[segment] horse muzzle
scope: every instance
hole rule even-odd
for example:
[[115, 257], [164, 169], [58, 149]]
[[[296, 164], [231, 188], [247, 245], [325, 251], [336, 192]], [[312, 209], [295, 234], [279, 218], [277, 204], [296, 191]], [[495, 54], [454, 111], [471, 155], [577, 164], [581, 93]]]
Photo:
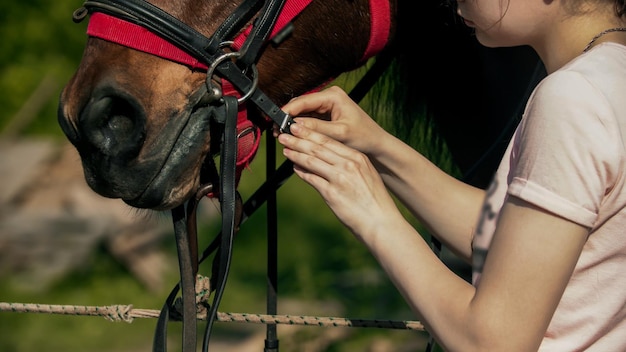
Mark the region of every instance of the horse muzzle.
[[[100, 195], [111, 198], [120, 198], [132, 207], [162, 210], [171, 208], [185, 201], [197, 186], [197, 174], [208, 150], [210, 117], [207, 109], [188, 106], [178, 110], [161, 111], [160, 124], [156, 125], [154, 116], [150, 117], [139, 100], [113, 84], [96, 87], [90, 96], [71, 95], [71, 86], [65, 87], [70, 93], [62, 93], [59, 106], [58, 117], [61, 128], [80, 154], [86, 180], [89, 186]], [[86, 101], [81, 109], [81, 101]]]

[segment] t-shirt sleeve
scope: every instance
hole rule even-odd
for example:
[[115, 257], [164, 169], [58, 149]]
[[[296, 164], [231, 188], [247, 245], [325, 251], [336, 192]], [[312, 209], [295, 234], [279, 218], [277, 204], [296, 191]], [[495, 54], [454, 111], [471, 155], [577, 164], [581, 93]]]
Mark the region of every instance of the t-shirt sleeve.
[[619, 153], [614, 120], [614, 116], [602, 94], [581, 75], [575, 72], [565, 71], [555, 73], [544, 80], [537, 88], [529, 101], [512, 149], [508, 193], [564, 218], [590, 228], [594, 226], [604, 196], [610, 187], [617, 171], [611, 168]]

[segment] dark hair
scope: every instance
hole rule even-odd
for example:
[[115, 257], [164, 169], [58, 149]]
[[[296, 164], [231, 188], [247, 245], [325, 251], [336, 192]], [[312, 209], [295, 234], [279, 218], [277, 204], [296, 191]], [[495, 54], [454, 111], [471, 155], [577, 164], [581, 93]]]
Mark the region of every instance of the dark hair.
[[[615, 12], [618, 17], [624, 17], [626, 14], [626, 0], [614, 0]], [[443, 4], [452, 8], [455, 12], [456, 8], [456, 1], [458, 0], [442, 0]]]
[[626, 13], [626, 0], [615, 0], [615, 7], [616, 15], [621, 18], [622, 16], [623, 18]]

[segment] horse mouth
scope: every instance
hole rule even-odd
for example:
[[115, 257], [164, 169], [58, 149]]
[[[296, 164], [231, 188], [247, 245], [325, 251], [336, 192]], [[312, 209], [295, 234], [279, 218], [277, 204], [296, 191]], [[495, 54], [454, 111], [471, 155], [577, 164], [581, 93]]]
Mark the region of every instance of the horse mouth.
[[[125, 203], [138, 208], [148, 208], [156, 210], [167, 210], [179, 205], [193, 195], [199, 184], [199, 175], [202, 164], [209, 150], [208, 146], [210, 141], [210, 115], [209, 108], [202, 108], [190, 114], [187, 122], [171, 147], [168, 154], [163, 160], [161, 166], [153, 175], [139, 195], [135, 197], [121, 198]], [[151, 146], [155, 148], [160, 146]]]
[[110, 94], [106, 91], [93, 96], [78, 117], [76, 125], [72, 124], [60, 103], [59, 121], [63, 130], [80, 154], [87, 183], [96, 193], [109, 198], [119, 198], [129, 205], [138, 208], [161, 210], [171, 209], [187, 200], [193, 194], [199, 183], [199, 172], [203, 161], [209, 149], [211, 113], [206, 106], [198, 109], [188, 106], [179, 110], [171, 110], [166, 120], [159, 127], [154, 123], [148, 126], [148, 121], [155, 118], [147, 118], [140, 104], [136, 103], [132, 97]]

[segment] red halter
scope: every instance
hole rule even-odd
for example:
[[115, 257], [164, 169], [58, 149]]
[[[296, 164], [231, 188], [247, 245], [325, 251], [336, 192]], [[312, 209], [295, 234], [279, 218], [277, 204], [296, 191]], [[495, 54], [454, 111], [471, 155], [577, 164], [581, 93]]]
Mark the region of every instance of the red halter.
[[[206, 71], [208, 67], [185, 51], [145, 28], [139, 25], [99, 12], [91, 14], [87, 30], [88, 36], [95, 37], [185, 65], [192, 69]], [[361, 60], [363, 62], [380, 52], [386, 45], [389, 37], [390, 25], [390, 5], [388, 0], [370, 0], [371, 25], [369, 42]], [[239, 138], [237, 158], [237, 184], [244, 168], [248, 166], [256, 154], [259, 146], [261, 131], [247, 117], [247, 112], [246, 108], [239, 108], [237, 127]], [[287, 0], [272, 32], [270, 38], [283, 29], [289, 22], [309, 5], [312, 0]], [[250, 26], [234, 40], [233, 49], [237, 50], [242, 46], [251, 30]], [[241, 95], [238, 91], [227, 81], [222, 81], [223, 95]]]

